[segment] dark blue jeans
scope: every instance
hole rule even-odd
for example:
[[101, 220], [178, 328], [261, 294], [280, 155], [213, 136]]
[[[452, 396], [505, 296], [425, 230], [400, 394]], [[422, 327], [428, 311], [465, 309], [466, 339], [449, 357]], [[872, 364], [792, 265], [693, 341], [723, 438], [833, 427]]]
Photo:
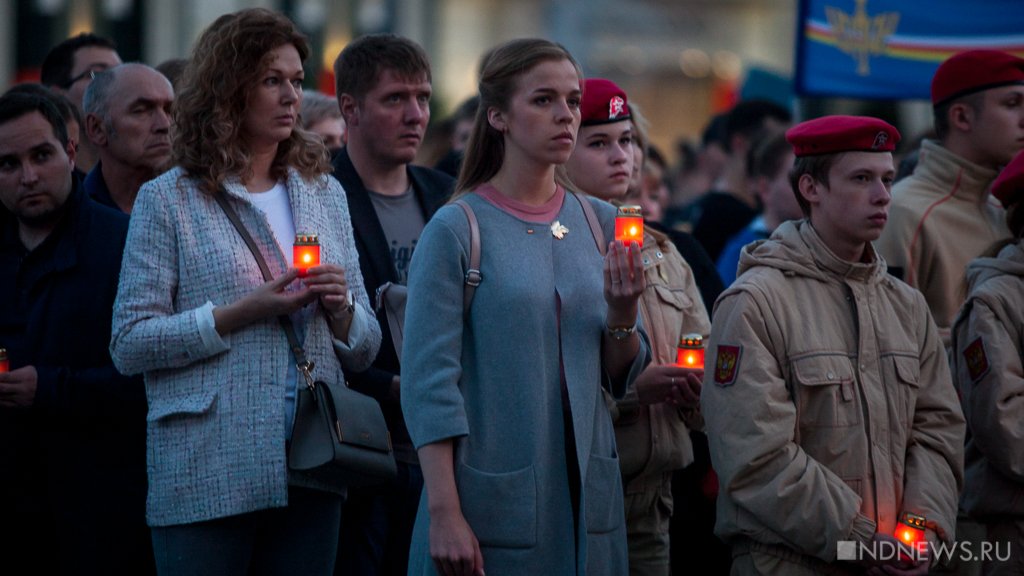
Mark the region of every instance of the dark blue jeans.
[[336, 556], [342, 497], [334, 494], [295, 487], [290, 487], [288, 507], [264, 510], [197, 523], [151, 528], [158, 575], [163, 576], [182, 576], [315, 575], [328, 576], [332, 574]]
[[397, 478], [388, 484], [363, 488], [350, 488], [343, 509], [343, 516], [335, 576], [406, 576], [412, 531], [423, 486], [422, 470], [419, 465], [397, 462]]

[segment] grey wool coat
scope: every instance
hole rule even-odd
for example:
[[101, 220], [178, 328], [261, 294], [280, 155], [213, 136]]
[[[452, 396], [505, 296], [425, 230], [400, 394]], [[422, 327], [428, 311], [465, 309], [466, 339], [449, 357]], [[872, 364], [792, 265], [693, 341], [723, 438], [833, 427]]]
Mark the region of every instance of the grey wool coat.
[[[202, 193], [179, 167], [142, 186], [131, 219], [113, 318], [111, 353], [116, 367], [125, 374], [144, 374], [149, 407], [147, 432], [148, 476], [147, 520], [154, 527], [196, 522], [286, 505], [288, 482], [324, 489], [287, 474], [285, 451], [285, 390], [288, 372], [295, 365], [283, 330], [274, 316], [220, 337], [212, 327], [212, 308], [235, 301], [265, 283], [255, 259], [212, 196]], [[314, 366], [315, 378], [342, 380], [342, 365], [357, 371], [369, 366], [380, 345], [380, 329], [371, 311], [361, 276], [344, 192], [337, 180], [325, 175], [308, 182], [290, 169], [286, 183], [296, 231], [319, 233], [322, 262], [342, 265], [357, 306], [364, 307], [368, 336], [352, 350], [333, 338], [317, 301], [302, 335], [303, 345]], [[230, 201], [257, 244], [275, 278], [286, 272], [287, 262], [263, 213], [251, 204], [243, 184], [235, 178], [223, 184]]]
[[[650, 359], [646, 337], [626, 379], [611, 383], [603, 370], [601, 351], [607, 308], [603, 295], [603, 261], [578, 200], [567, 194], [557, 220], [570, 231], [561, 241], [554, 238], [548, 226], [521, 221], [473, 193], [464, 197], [473, 208], [480, 224], [482, 283], [476, 290], [468, 315], [463, 314], [463, 277], [468, 264], [468, 222], [459, 206], [444, 206], [427, 225], [417, 245], [411, 265], [401, 378], [403, 411], [416, 448], [445, 439], [455, 439], [455, 477], [463, 514], [480, 542], [486, 574], [560, 574], [617, 575], [628, 573], [621, 479], [609, 412], [602, 398], [602, 384], [620, 397]], [[569, 485], [560, 378], [564, 368], [582, 488], [576, 542]], [[410, 553], [409, 575], [435, 575], [429, 552], [429, 517], [425, 491], [416, 521]], [[613, 236], [614, 207], [599, 200], [586, 198], [594, 206], [607, 239]]]

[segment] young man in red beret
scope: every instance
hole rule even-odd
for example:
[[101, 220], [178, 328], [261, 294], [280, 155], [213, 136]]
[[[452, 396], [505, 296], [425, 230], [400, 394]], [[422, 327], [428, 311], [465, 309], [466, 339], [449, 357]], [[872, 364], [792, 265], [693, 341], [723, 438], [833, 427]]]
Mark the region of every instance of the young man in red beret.
[[876, 246], [894, 274], [923, 293], [945, 343], [949, 343], [949, 328], [963, 300], [964, 271], [968, 263], [996, 240], [1008, 236], [1003, 209], [989, 197], [988, 188], [998, 173], [1024, 145], [1024, 59], [995, 50], [973, 50], [960, 53], [946, 60], [936, 71], [931, 88], [936, 139], [922, 142], [919, 162], [912, 176], [900, 181], [894, 189], [890, 222]]
[[892, 574], [925, 574], [929, 568], [928, 545], [900, 551], [895, 534], [903, 518], [927, 528], [919, 535], [931, 543], [953, 541], [958, 491], [962, 483], [964, 424], [939, 336], [921, 294], [891, 277], [872, 246], [886, 225], [894, 170], [891, 153], [900, 137], [894, 127], [873, 117], [830, 116], [802, 123], [786, 133], [797, 157], [790, 179], [806, 219], [782, 223], [769, 239], [749, 245], [741, 256], [738, 279], [717, 301], [701, 398], [712, 459], [720, 480], [716, 533], [733, 547], [733, 574], [860, 574], [866, 566], [887, 566]]

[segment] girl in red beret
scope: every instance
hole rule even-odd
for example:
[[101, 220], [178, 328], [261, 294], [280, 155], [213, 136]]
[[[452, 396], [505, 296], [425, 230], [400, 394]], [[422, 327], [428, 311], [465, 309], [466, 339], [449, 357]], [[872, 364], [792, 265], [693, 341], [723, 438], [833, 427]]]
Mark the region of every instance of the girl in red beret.
[[[706, 337], [710, 331], [710, 323], [692, 272], [667, 236], [648, 227], [645, 231], [641, 254], [647, 286], [640, 302], [641, 317], [652, 346], [652, 364], [639, 376], [632, 389], [620, 400], [608, 399], [614, 420], [622, 474], [625, 481], [625, 506], [628, 534], [630, 574], [669, 574], [669, 526], [672, 497], [671, 480], [673, 471], [693, 462], [693, 450], [687, 427], [702, 428], [699, 410], [700, 385], [703, 371], [675, 366], [677, 346], [681, 335], [693, 333]], [[625, 93], [614, 83], [604, 79], [588, 79], [585, 83], [579, 141], [566, 166], [567, 176], [580, 191], [609, 202], [620, 204], [629, 187], [635, 161], [633, 124]]]

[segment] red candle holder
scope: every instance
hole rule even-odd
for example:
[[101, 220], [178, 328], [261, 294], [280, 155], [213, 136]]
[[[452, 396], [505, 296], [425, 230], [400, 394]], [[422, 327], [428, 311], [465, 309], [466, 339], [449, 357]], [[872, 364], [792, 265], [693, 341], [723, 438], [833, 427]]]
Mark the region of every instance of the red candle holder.
[[300, 278], [304, 276], [308, 273], [309, 268], [320, 265], [320, 243], [316, 234], [297, 234], [295, 240], [293, 247], [293, 265], [298, 270]]
[[630, 242], [636, 241], [641, 248], [643, 244], [644, 226], [641, 207], [637, 205], [625, 205], [618, 208], [615, 223], [615, 240], [620, 241], [628, 246]]
[[910, 513], [905, 513], [903, 517], [897, 525], [894, 535], [901, 543], [915, 548], [921, 543], [926, 541], [925, 535], [926, 523], [925, 517]]
[[704, 370], [705, 351], [704, 348], [703, 337], [699, 334], [687, 334], [680, 337], [677, 352], [677, 366], [685, 368], [700, 370]]
[[0, 347], [0, 373], [4, 373], [9, 372], [9, 362], [6, 349]]

